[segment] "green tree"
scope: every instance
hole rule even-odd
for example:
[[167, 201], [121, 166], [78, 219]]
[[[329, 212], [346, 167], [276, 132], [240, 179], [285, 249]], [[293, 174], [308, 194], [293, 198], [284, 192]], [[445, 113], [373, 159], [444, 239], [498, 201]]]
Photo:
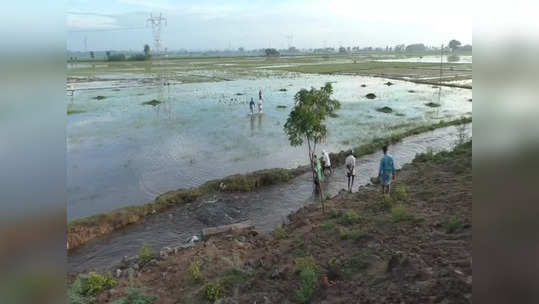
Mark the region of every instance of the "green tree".
[[144, 47], [144, 54], [146, 58], [150, 58], [151, 54], [150, 53], [150, 46], [147, 44], [145, 44]]
[[325, 122], [326, 118], [331, 115], [340, 108], [340, 102], [332, 97], [333, 89], [331, 83], [327, 83], [319, 89], [312, 88], [309, 90], [303, 89], [296, 93], [295, 98], [295, 105], [291, 112], [284, 126], [284, 130], [288, 137], [289, 141], [292, 146], [302, 146], [306, 140], [309, 150], [309, 158], [312, 170], [313, 168], [313, 155], [316, 151], [317, 144], [327, 138], [328, 132]]
[[456, 50], [460, 47], [461, 43], [460, 41], [454, 39], [450, 41], [448, 45], [452, 52]]
[[90, 51], [90, 56], [92, 60], [95, 58], [95, 55], [93, 51]]

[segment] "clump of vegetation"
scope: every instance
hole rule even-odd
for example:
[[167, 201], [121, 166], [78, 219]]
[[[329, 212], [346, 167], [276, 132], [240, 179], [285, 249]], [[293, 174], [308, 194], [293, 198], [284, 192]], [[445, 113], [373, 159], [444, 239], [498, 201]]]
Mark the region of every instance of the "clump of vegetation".
[[375, 109], [379, 112], [386, 113], [392, 113], [393, 111], [393, 109], [389, 107], [385, 106], [383, 107], [382, 107]]
[[384, 84], [388, 86], [394, 85], [393, 84], [393, 83], [389, 81]]
[[397, 222], [402, 221], [406, 221], [412, 219], [412, 217], [408, 212], [405, 206], [401, 204], [396, 206], [395, 206], [391, 209], [391, 213], [393, 220]]
[[296, 259], [296, 267], [299, 272], [300, 280], [300, 288], [297, 293], [297, 298], [300, 303], [309, 303], [315, 292], [318, 284], [318, 268], [312, 256], [308, 256], [310, 257], [305, 257]]
[[330, 116], [328, 117], [335, 118], [339, 117], [339, 115], [335, 113], [332, 113], [328, 115]]
[[135, 287], [129, 287], [126, 289], [126, 293], [124, 297], [120, 298], [113, 302], [111, 303], [114, 304], [150, 304], [156, 299], [155, 296], [146, 295], [142, 289]]
[[407, 116], [403, 113], [395, 113], [396, 116], [402, 117]]
[[279, 90], [279, 91], [284, 92], [288, 91], [287, 90], [286, 88], [282, 88], [280, 89]]
[[227, 270], [226, 275], [223, 279], [223, 284], [224, 288], [230, 290], [233, 286], [238, 285], [244, 284], [253, 276], [253, 272], [251, 271], [245, 271], [241, 269], [236, 267], [233, 267]]
[[97, 100], [102, 100], [108, 98], [106, 96], [98, 95], [98, 96], [91, 98]]
[[139, 258], [142, 263], [146, 263], [154, 259], [155, 255], [153, 251], [151, 249], [147, 244], [143, 244], [140, 249], [138, 254]]
[[335, 209], [331, 209], [329, 213], [329, 217], [332, 218], [339, 218], [342, 214], [341, 210]]
[[79, 109], [74, 109], [72, 106], [68, 105], [67, 110], [67, 115], [71, 115], [76, 114], [84, 113], [87, 111]]
[[413, 90], [408, 90], [409, 93], [414, 93], [417, 91]]
[[111, 274], [102, 275], [94, 272], [90, 272], [89, 274], [80, 274], [77, 278], [68, 289], [68, 303], [73, 304], [86, 304], [92, 302], [92, 297], [97, 295], [103, 291], [114, 287], [118, 282], [113, 278]]
[[150, 105], [155, 107], [156, 106], [162, 103], [161, 101], [154, 99], [151, 100], [146, 102], [141, 103], [143, 104], [141, 105]]
[[193, 282], [198, 283], [202, 281], [201, 264], [202, 266], [201, 260], [197, 258], [192, 262], [191, 262], [189, 266], [188, 271], [190, 277]]
[[335, 228], [335, 224], [333, 222], [329, 221], [326, 221], [320, 225], [320, 229], [323, 231], [328, 232], [333, 231]]
[[365, 269], [369, 266], [369, 264], [366, 260], [367, 256], [368, 258], [368, 253], [361, 253], [363, 254], [356, 255], [349, 258], [343, 266], [345, 274], [350, 275], [361, 271]]
[[339, 232], [339, 235], [340, 239], [345, 240], [353, 240], [357, 241], [365, 237], [367, 235], [359, 230], [353, 230], [347, 231], [343, 229], [342, 228]]
[[444, 226], [446, 233], [452, 233], [457, 232], [463, 229], [463, 224], [460, 218], [459, 218], [455, 216], [447, 222]]
[[377, 96], [373, 93], [369, 93], [365, 95], [366, 98], [371, 99], [375, 99], [376, 97]]
[[284, 109], [288, 107], [285, 105], [277, 105], [278, 110], [279, 109]]
[[405, 201], [408, 199], [408, 195], [406, 186], [404, 185], [400, 185], [396, 187], [392, 193], [393, 193], [393, 198], [397, 201]]
[[360, 216], [356, 211], [352, 210], [347, 210], [349, 211], [344, 212], [342, 219], [342, 223], [348, 225], [350, 225], [358, 223], [361, 221], [361, 217]]
[[221, 283], [217, 282], [218, 283], [211, 284], [207, 284], [205, 288], [205, 291], [206, 299], [213, 303], [214, 302], [218, 299], [224, 296], [224, 287]]
[[451, 151], [443, 151], [436, 153], [431, 149], [427, 150], [427, 152], [415, 155], [414, 162], [432, 162], [439, 163], [444, 162], [455, 157], [464, 156], [471, 156], [472, 152], [472, 141], [469, 141], [457, 146]]
[[440, 104], [432, 102], [427, 103], [425, 105], [429, 107], [440, 107]]
[[285, 228], [282, 225], [278, 227], [273, 231], [273, 236], [277, 239], [284, 239], [288, 237], [288, 233]]

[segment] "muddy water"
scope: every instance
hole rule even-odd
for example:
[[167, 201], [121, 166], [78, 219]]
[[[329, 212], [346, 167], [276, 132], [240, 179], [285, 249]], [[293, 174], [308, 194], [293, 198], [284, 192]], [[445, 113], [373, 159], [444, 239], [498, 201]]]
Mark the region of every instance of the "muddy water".
[[[318, 87], [329, 81], [334, 82], [334, 96], [343, 103], [337, 117], [328, 120], [329, 137], [324, 146], [328, 151], [337, 151], [368, 142], [376, 137], [385, 137], [422, 125], [471, 115], [472, 105], [468, 100], [473, 96], [470, 89], [444, 88], [438, 101], [439, 90], [431, 86], [391, 80], [395, 85], [386, 86], [387, 79], [354, 76], [300, 75], [296, 77], [248, 79], [210, 83], [199, 83], [162, 86], [146, 83], [127, 88], [91, 89], [93, 85], [101, 87], [126, 85], [132, 75], [105, 75], [107, 79], [123, 79], [94, 84], [72, 83], [72, 87], [84, 88], [68, 99], [68, 108], [73, 114], [67, 116], [67, 153], [68, 199], [67, 210], [68, 220], [105, 212], [125, 206], [143, 204], [153, 200], [157, 195], [173, 189], [197, 186], [211, 179], [268, 168], [290, 168], [307, 163], [305, 147], [299, 148], [291, 147], [282, 129], [293, 103], [293, 95], [302, 88]], [[248, 101], [252, 96], [256, 101], [259, 88], [264, 92], [264, 115], [255, 117], [248, 117]], [[156, 98], [164, 103], [154, 107], [141, 104]], [[392, 114], [380, 113], [375, 109], [385, 106], [393, 108]], [[431, 102], [441, 103], [439, 108], [431, 108], [424, 104]], [[364, 97], [371, 92], [379, 96], [372, 101]], [[103, 95], [105, 99], [94, 99]]]
[[[126, 255], [130, 256], [136, 254], [142, 243], [146, 243], [157, 250], [165, 246], [181, 245], [190, 236], [200, 234], [202, 228], [237, 222], [248, 219], [252, 221], [258, 230], [267, 233], [286, 220], [288, 214], [314, 201], [311, 177], [309, 172], [288, 183], [272, 186], [250, 193], [231, 193], [202, 198], [193, 203], [171, 209], [166, 212], [148, 218], [143, 222], [96, 240], [91, 241], [84, 246], [70, 253], [68, 259], [69, 272], [84, 271], [93, 268], [111, 267], [116, 264]], [[397, 167], [410, 162], [416, 154], [432, 149], [436, 151], [452, 148], [460, 132], [454, 127], [448, 127], [406, 138], [401, 142], [390, 147], [390, 152], [394, 157]], [[358, 170], [354, 188], [368, 183], [370, 177], [376, 175], [381, 154], [377, 153], [357, 159]], [[333, 175], [325, 181], [326, 194], [335, 195], [340, 190], [346, 188], [346, 180], [343, 168], [336, 168]], [[468, 137], [472, 136], [471, 123], [465, 130]]]

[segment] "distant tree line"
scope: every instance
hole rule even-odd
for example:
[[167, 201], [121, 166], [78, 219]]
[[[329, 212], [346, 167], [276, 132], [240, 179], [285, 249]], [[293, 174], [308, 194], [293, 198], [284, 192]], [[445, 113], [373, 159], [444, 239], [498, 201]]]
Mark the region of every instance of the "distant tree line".
[[106, 60], [109, 61], [126, 61], [124, 60], [133, 61], [142, 61], [149, 60], [151, 57], [151, 51], [150, 47], [147, 43], [146, 45], [144, 45], [143, 53], [135, 54], [128, 57], [124, 54], [122, 53], [116, 54], [112, 54], [111, 51], [106, 51]]

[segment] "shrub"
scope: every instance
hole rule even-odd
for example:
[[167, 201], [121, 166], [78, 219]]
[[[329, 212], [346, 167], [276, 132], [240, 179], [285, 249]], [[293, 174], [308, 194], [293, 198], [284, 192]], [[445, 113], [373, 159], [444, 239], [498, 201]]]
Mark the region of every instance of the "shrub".
[[310, 301], [316, 290], [316, 287], [318, 283], [318, 267], [317, 267], [313, 257], [309, 256], [310, 257], [305, 257], [296, 259], [297, 270], [299, 270], [300, 282], [300, 288], [297, 293], [297, 298], [300, 303], [307, 303]]
[[361, 217], [353, 210], [347, 210], [343, 215], [342, 222], [345, 224], [349, 225], [353, 224], [358, 223], [361, 221]]
[[405, 221], [411, 219], [411, 216], [409, 215], [407, 210], [403, 204], [396, 206], [391, 209], [391, 212], [393, 220], [398, 222], [399, 221]]
[[146, 295], [140, 288], [134, 287], [128, 287], [126, 290], [126, 294], [124, 297], [120, 298], [113, 302], [111, 303], [114, 304], [151, 304], [155, 299], [155, 297], [153, 296]]
[[205, 292], [206, 297], [210, 302], [214, 302], [218, 299], [222, 297], [224, 294], [224, 287], [218, 282], [214, 284], [210, 284], [206, 285]]
[[235, 267], [234, 267], [227, 270], [226, 275], [223, 280], [223, 285], [226, 289], [230, 289], [231, 288], [235, 285], [237, 285], [245, 283], [253, 276], [253, 272], [251, 271], [245, 271], [239, 268]]
[[284, 239], [288, 237], [288, 233], [287, 232], [283, 226], [278, 226], [273, 232], [273, 236], [277, 239]]
[[196, 258], [189, 266], [188, 270], [190, 278], [191, 278], [193, 282], [197, 283], [201, 281], [202, 280], [202, 276], [200, 268], [201, 267], [201, 263], [200, 259]]
[[447, 233], [453, 233], [462, 230], [463, 226], [463, 224], [459, 218], [455, 216], [455, 217], [449, 220], [445, 225], [446, 234]]
[[86, 275], [82, 274], [78, 276], [76, 280], [70, 288], [69, 297], [70, 299], [73, 298], [73, 303], [84, 303], [82, 298], [96, 295], [104, 290], [109, 289], [115, 286], [117, 282], [110, 273], [105, 275], [101, 275], [95, 272], [91, 272]]
[[404, 185], [400, 185], [396, 187], [393, 192], [395, 200], [400, 201], [405, 201], [408, 199], [408, 195], [406, 186]]
[[155, 256], [153, 252], [147, 244], [143, 244], [140, 249], [138, 254], [141, 261], [141, 262], [146, 263], [153, 259]]

